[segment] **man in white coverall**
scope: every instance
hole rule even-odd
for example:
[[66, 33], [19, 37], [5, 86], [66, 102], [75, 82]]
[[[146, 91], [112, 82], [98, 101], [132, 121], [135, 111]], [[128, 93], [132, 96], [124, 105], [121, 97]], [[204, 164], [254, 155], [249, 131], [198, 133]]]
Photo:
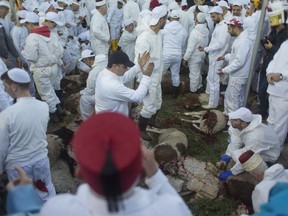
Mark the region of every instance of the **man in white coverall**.
[[96, 9], [91, 12], [93, 16], [91, 20], [90, 33], [91, 47], [93, 51], [94, 51], [96, 55], [101, 54], [108, 56], [108, 53], [111, 42], [108, 24], [105, 18], [105, 16], [107, 12], [106, 0], [101, 0], [103, 1], [97, 1], [96, 4]]
[[223, 65], [223, 60], [217, 61], [218, 57], [225, 55], [229, 46], [230, 36], [228, 32], [228, 28], [223, 18], [223, 12], [220, 6], [215, 6], [209, 12], [212, 19], [216, 25], [214, 30], [212, 34], [211, 40], [208, 47], [198, 47], [199, 51], [204, 51], [209, 54], [209, 69], [207, 77], [206, 93], [209, 94], [209, 101], [208, 105], [201, 106], [206, 109], [210, 109], [217, 108], [219, 103], [220, 91], [220, 76], [217, 74], [219, 69], [221, 69]]
[[59, 49], [63, 50], [58, 38], [55, 34], [51, 33], [50, 29], [46, 26], [39, 27], [39, 18], [34, 12], [29, 12], [24, 20], [19, 21], [25, 23], [30, 33], [27, 38], [24, 50], [22, 52], [23, 56], [30, 62], [30, 71], [32, 72], [35, 84], [38, 92], [42, 100], [46, 102], [49, 107], [50, 117], [51, 121], [55, 122], [59, 122], [57, 111], [57, 107], [60, 101], [55, 92], [54, 88], [57, 84], [58, 76], [58, 65], [64, 65], [61, 59], [63, 55], [63, 52], [59, 52]]
[[204, 13], [200, 12], [196, 15], [196, 17], [195, 21], [196, 25], [194, 29], [193, 28], [189, 36], [187, 48], [183, 58], [183, 65], [186, 66], [188, 61], [189, 70], [190, 86], [190, 90], [191, 92], [195, 92], [202, 87], [202, 80], [201, 69], [204, 62], [205, 57], [205, 53], [198, 50], [198, 46], [205, 47], [208, 45], [209, 41], [209, 31], [207, 27], [206, 20], [206, 16]]
[[46, 137], [47, 126], [49, 119], [49, 112], [47, 104], [36, 99], [30, 95], [29, 90], [30, 77], [27, 72], [18, 68], [16, 68], [4, 73], [1, 77], [5, 87], [5, 91], [12, 97], [16, 99], [16, 103], [6, 109], [0, 113], [0, 175], [5, 169], [9, 180], [15, 179], [18, 175], [14, 167], [22, 167], [33, 181], [36, 190], [41, 199], [44, 201], [56, 195], [54, 186], [51, 181], [50, 166], [49, 162]]
[[229, 164], [231, 157], [236, 164], [229, 171], [225, 171], [220, 174], [219, 178], [222, 180], [226, 180], [229, 176], [234, 175], [238, 175], [244, 171], [242, 166], [238, 159], [240, 155], [247, 151], [247, 150], [251, 150], [256, 153], [260, 154], [265, 162], [269, 162], [274, 163], [278, 159], [281, 150], [279, 140], [276, 133], [268, 126], [262, 123], [262, 119], [261, 115], [253, 115], [251, 111], [246, 108], [242, 107], [234, 112], [228, 113], [229, 119], [231, 123], [228, 132], [231, 137], [231, 141], [228, 146], [225, 154], [221, 156], [220, 160], [227, 164]]
[[[153, 9], [152, 14], [152, 18], [148, 26], [143, 26], [143, 28], [147, 27], [138, 37], [136, 41], [135, 50], [135, 59], [139, 54], [143, 54], [145, 52], [150, 52], [150, 59], [154, 64], [154, 68], [153, 72], [151, 76], [151, 83], [149, 87], [149, 94], [147, 94], [143, 101], [143, 107], [140, 113], [139, 122], [139, 126], [141, 133], [142, 138], [146, 140], [151, 141], [151, 137], [146, 133], [146, 129], [148, 122], [151, 117], [155, 120], [157, 113], [157, 111], [161, 108], [162, 100], [161, 82], [163, 70], [162, 37], [161, 33], [159, 31], [164, 28], [167, 18], [167, 6], [163, 5]], [[138, 77], [141, 79], [141, 76]]]
[[[243, 31], [243, 22], [242, 18], [238, 17], [234, 17], [227, 23], [228, 27], [228, 31], [232, 37], [236, 37], [232, 46], [231, 53], [225, 55], [225, 60], [228, 61], [228, 65], [220, 70], [218, 73], [219, 75], [228, 74], [229, 76], [228, 86], [225, 93], [224, 102], [224, 113], [226, 116], [231, 112], [235, 111], [244, 105], [244, 93], [247, 80], [252, 57], [253, 42], [248, 36], [248, 31]], [[224, 60], [221, 56], [218, 60]]]
[[171, 73], [171, 77], [173, 89], [173, 97], [176, 98], [178, 97], [180, 85], [180, 69], [182, 57], [186, 48], [188, 33], [179, 21], [180, 17], [180, 13], [179, 10], [172, 10], [169, 15], [170, 22], [166, 24], [163, 30], [163, 61], [164, 73], [170, 68]]
[[80, 112], [82, 120], [85, 120], [95, 112], [95, 86], [97, 77], [100, 72], [107, 66], [108, 60], [106, 56], [102, 54], [95, 56], [94, 52], [90, 50], [83, 50], [81, 54], [81, 58], [78, 60], [81, 61], [88, 66], [91, 70], [86, 81], [86, 88], [80, 91]]
[[[95, 109], [96, 113], [107, 111], [123, 113], [121, 114], [128, 116], [129, 114], [128, 106], [128, 102], [141, 102], [147, 93], [151, 81], [150, 77], [154, 67], [153, 63], [149, 63], [148, 67], [144, 71], [143, 67], [148, 61], [150, 57], [149, 53], [145, 52], [142, 56], [138, 56], [138, 63], [134, 65], [134, 63], [130, 61], [128, 55], [121, 51], [116, 51], [111, 54], [108, 60], [108, 64], [106, 68], [100, 72], [96, 80], [95, 95]], [[141, 71], [143, 74], [143, 78], [140, 83], [136, 90], [127, 87], [123, 84], [132, 80]]]
[[267, 92], [269, 95], [269, 115], [267, 121], [268, 121], [268, 125], [272, 127], [277, 134], [280, 140], [282, 149], [287, 135], [288, 129], [288, 79], [288, 60], [287, 56], [288, 46], [288, 41], [283, 42], [278, 51], [274, 56], [273, 60], [269, 64], [266, 71], [267, 73], [267, 77], [268, 87]]

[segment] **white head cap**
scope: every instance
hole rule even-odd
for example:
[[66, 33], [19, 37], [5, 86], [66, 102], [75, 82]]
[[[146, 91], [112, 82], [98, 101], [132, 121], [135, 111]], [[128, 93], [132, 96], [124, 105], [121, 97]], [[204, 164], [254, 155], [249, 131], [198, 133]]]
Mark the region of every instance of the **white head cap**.
[[17, 13], [16, 13], [18, 17], [23, 19], [26, 18], [27, 13], [30, 13], [25, 10], [19, 10], [21, 11], [17, 11]]
[[209, 12], [209, 14], [214, 13], [223, 14], [223, 11], [221, 7], [219, 6], [214, 6]]
[[169, 15], [169, 17], [174, 18], [180, 18], [180, 11], [178, 10], [172, 10]]
[[10, 9], [10, 6], [9, 2], [5, 1], [0, 1], [0, 7], [5, 7], [9, 9]]
[[39, 17], [36, 13], [32, 12], [27, 12], [25, 19], [20, 20], [20, 23], [39, 23]]
[[106, 0], [96, 0], [96, 7], [98, 7], [102, 6], [106, 4]]
[[47, 12], [49, 13], [45, 14], [45, 20], [51, 21], [54, 22], [59, 26], [63, 26], [64, 24], [65, 23], [61, 22], [58, 14], [54, 12]]
[[251, 122], [253, 120], [253, 116], [252, 112], [248, 109], [244, 107], [242, 107], [237, 110], [233, 112], [228, 113], [229, 119], [241, 119], [243, 121], [247, 122]]
[[123, 19], [122, 26], [124, 28], [133, 23], [133, 20], [129, 19], [125, 19], [124, 21]]
[[87, 50], [82, 51], [81, 56], [82, 57], [78, 60], [81, 61], [86, 58], [93, 57], [95, 56], [95, 53], [92, 51], [87, 49]]
[[39, 12], [44, 13], [45, 15], [46, 12], [52, 4], [48, 2], [44, 2], [40, 4], [39, 8]]
[[220, 1], [216, 4], [221, 7], [226, 7], [224, 8], [230, 9], [230, 8], [227, 2], [223, 0]]
[[15, 68], [10, 70], [7, 72], [8, 77], [13, 81], [19, 83], [29, 83], [31, 80], [29, 74], [24, 70], [19, 68]]
[[243, 6], [243, 5], [242, 1], [238, 0], [234, 0], [232, 4], [234, 6]]
[[206, 20], [206, 15], [204, 13], [200, 12], [199, 12], [196, 17], [199, 24], [200, 23], [204, 23]]
[[156, 7], [152, 10], [152, 18], [149, 24], [150, 26], [154, 26], [155, 25], [159, 22], [160, 18], [161, 18], [167, 15], [167, 10], [168, 12], [167, 6], [163, 5]]

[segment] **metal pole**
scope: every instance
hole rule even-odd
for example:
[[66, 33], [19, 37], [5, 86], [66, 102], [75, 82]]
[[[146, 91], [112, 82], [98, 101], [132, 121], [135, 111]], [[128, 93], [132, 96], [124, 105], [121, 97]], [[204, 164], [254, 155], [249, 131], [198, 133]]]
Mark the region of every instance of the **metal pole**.
[[[249, 70], [248, 78], [246, 87], [245, 91], [244, 102], [244, 106], [246, 106], [250, 90], [250, 88], [252, 81], [254, 73], [255, 63], [256, 58], [258, 49], [259, 43], [262, 38], [261, 37], [263, 28], [264, 18], [265, 20], [266, 9], [269, 0], [263, 0], [263, 2], [261, 10], [261, 14], [258, 27], [257, 34], [255, 41], [255, 43], [253, 49], [251, 64]], [[257, 24], [256, 22], [255, 24]]]

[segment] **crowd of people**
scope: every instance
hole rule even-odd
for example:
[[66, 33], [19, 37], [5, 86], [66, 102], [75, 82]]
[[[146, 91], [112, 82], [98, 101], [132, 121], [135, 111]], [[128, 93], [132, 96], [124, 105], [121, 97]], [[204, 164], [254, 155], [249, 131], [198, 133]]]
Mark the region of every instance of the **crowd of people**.
[[[259, 182], [252, 196], [254, 211], [261, 215], [261, 204], [268, 202], [269, 190], [279, 182], [288, 182], [288, 175], [281, 164], [275, 164], [283, 148], [288, 130], [288, 59], [286, 55], [288, 49], [287, 14], [281, 1], [269, 2], [261, 34], [261, 43], [255, 44], [263, 3], [259, 0], [247, 0], [215, 1], [195, 0], [191, 6], [191, 1], [181, 0], [39, 0], [12, 1], [0, 0], [0, 174], [6, 171], [9, 180], [8, 213], [40, 211], [40, 215], [62, 215], [67, 212], [71, 215], [108, 215], [116, 213], [123, 215], [192, 215], [185, 203], [170, 185], [149, 151], [140, 145], [140, 137], [148, 142], [152, 140], [146, 130], [148, 125], [154, 126], [162, 104], [161, 80], [164, 74], [170, 71], [174, 98], [178, 97], [180, 89], [180, 70], [185, 67], [189, 74], [189, 91], [198, 94], [206, 83], [205, 91], [209, 96], [208, 104], [202, 106], [203, 109], [219, 109], [220, 94], [224, 95], [224, 114], [229, 120], [229, 142], [225, 153], [216, 165], [224, 171], [218, 177], [224, 181], [245, 171], [250, 172]], [[82, 122], [74, 138], [73, 145], [79, 167], [79, 174], [86, 183], [79, 187], [77, 194], [57, 196], [51, 178], [46, 136], [48, 122], [59, 123], [64, 113], [61, 80], [77, 70], [88, 74], [86, 88], [80, 91], [80, 114]], [[253, 50], [257, 50], [253, 71], [255, 81], [251, 87], [257, 92], [259, 105], [258, 115], [244, 107], [244, 93], [247, 86], [252, 60]], [[131, 111], [129, 105], [134, 102], [143, 104], [136, 127], [128, 117]], [[21, 205], [14, 205], [22, 192], [30, 196]], [[208, 62], [207, 82], [203, 82], [203, 66]], [[145, 190], [136, 186], [143, 179], [149, 189]], [[272, 194], [285, 193], [285, 183]], [[231, 162], [235, 163], [231, 169], [226, 169]], [[26, 183], [33, 183], [35, 187], [29, 187]]]

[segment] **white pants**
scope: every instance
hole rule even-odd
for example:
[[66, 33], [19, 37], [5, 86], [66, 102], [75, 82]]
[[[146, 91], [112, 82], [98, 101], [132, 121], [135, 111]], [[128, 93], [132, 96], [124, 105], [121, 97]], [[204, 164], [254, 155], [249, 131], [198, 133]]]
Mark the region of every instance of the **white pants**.
[[42, 100], [46, 102], [48, 104], [50, 113], [54, 113], [56, 110], [56, 105], [60, 103], [60, 101], [56, 94], [54, 89], [57, 88], [58, 72], [58, 67], [56, 64], [51, 66], [39, 68], [34, 68], [32, 71], [35, 84], [38, 92]]
[[244, 92], [247, 81], [247, 78], [235, 77], [229, 76], [229, 80], [227, 89], [225, 93], [224, 104], [224, 114], [227, 115], [228, 115], [228, 113], [235, 111], [244, 105]]
[[172, 84], [173, 86], [178, 87], [180, 84], [180, 68], [182, 57], [180, 56], [164, 55], [163, 58], [163, 62], [164, 72], [166, 72], [170, 67], [171, 72], [171, 76]]
[[151, 118], [156, 112], [158, 110], [161, 108], [162, 100], [162, 95], [161, 84], [160, 80], [158, 81], [153, 81], [153, 79], [149, 87], [148, 93], [143, 100], [143, 107], [140, 113], [144, 118]]
[[288, 99], [286, 98], [269, 95], [269, 116], [267, 120], [270, 127], [272, 127], [278, 136], [280, 141], [281, 147], [282, 149], [287, 135], [288, 129]]
[[202, 79], [201, 70], [203, 63], [204, 62], [196, 62], [192, 60], [189, 60], [188, 63], [189, 70], [190, 86], [190, 90], [191, 92], [195, 92], [202, 87]]
[[[25, 171], [28, 177], [32, 179], [33, 182], [37, 193], [43, 201], [46, 201], [51, 198], [55, 196], [56, 196], [56, 194], [54, 186], [51, 180], [50, 166], [48, 157], [45, 158], [38, 161], [33, 164], [22, 167]], [[14, 169], [12, 170], [7, 170], [7, 174], [9, 181], [13, 180], [19, 176], [17, 171]]]
[[223, 65], [223, 61], [218, 61], [209, 59], [209, 67], [207, 79], [206, 93], [209, 94], [209, 105], [218, 107], [217, 106], [219, 105], [220, 89], [220, 76], [217, 74], [222, 67]]
[[120, 36], [121, 24], [120, 25], [116, 25], [110, 24], [110, 32], [111, 38], [112, 40], [117, 39], [119, 39]]
[[88, 95], [82, 94], [80, 98], [80, 111], [82, 120], [85, 120], [95, 112], [95, 95]]

